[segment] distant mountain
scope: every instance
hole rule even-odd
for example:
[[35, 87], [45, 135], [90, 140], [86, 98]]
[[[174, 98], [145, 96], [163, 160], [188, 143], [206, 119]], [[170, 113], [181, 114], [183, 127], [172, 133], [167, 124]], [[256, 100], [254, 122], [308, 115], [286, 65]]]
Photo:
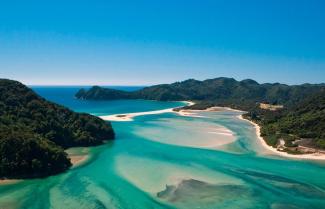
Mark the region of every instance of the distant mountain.
[[105, 140], [114, 139], [114, 132], [110, 124], [94, 116], [87, 114], [76, 113], [62, 106], [47, 101], [19, 82], [5, 79], [0, 79], [0, 177], [18, 178], [37, 177], [46, 176], [64, 171], [70, 167], [71, 163], [63, 149], [76, 146], [88, 146], [101, 144]]
[[[286, 147], [296, 147], [300, 139], [310, 138], [309, 143], [305, 143], [306, 146], [320, 148], [325, 148], [325, 115], [324, 110], [325, 84], [316, 84], [288, 85], [277, 83], [269, 84], [271, 83], [260, 84], [253, 80], [249, 79], [238, 81], [232, 78], [221, 78], [210, 79], [202, 81], [191, 79], [170, 84], [165, 84], [148, 87], [132, 92], [127, 92], [97, 87], [93, 87], [87, 91], [82, 88], [76, 95], [77, 98], [91, 100], [128, 99], [145, 99], [165, 101], [176, 101], [187, 100], [196, 101], [195, 105], [184, 108], [193, 109], [205, 109], [212, 106], [228, 106], [234, 108], [248, 111], [245, 117], [262, 125], [262, 133], [268, 144], [276, 147], [280, 139], [284, 140]], [[261, 108], [261, 102], [264, 106], [279, 107], [285, 107], [274, 111]], [[293, 152], [294, 148], [286, 150]]]
[[273, 84], [260, 84], [253, 80], [249, 79], [238, 81], [232, 78], [228, 78], [220, 77], [221, 78], [210, 79], [202, 81], [191, 79], [175, 83], [158, 85], [147, 87], [137, 91], [131, 92], [127, 92], [118, 90], [103, 88], [95, 86], [88, 90], [82, 89], [75, 95], [77, 99], [95, 100], [131, 99], [145, 99], [165, 101], [175, 101], [185, 100], [200, 101], [200, 103], [238, 106], [244, 109], [248, 109], [253, 106], [258, 102], [264, 102], [272, 104], [282, 104], [286, 106], [295, 104], [310, 95], [319, 92], [320, 89], [324, 89], [325, 85], [321, 84], [317, 85], [306, 84], [302, 85], [295, 85], [291, 86], [277, 83]]
[[89, 90], [81, 89], [77, 92], [75, 96], [79, 99], [94, 100], [113, 100], [127, 98], [131, 97], [131, 94], [133, 93], [129, 92], [120, 90], [106, 88], [102, 88], [98, 86], [94, 86]]

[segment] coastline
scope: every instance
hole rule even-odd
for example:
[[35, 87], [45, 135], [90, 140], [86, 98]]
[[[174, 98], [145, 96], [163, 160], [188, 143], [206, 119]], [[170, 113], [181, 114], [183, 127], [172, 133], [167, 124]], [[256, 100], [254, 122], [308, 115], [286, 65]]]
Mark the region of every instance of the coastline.
[[[72, 166], [67, 170], [75, 168], [82, 165], [87, 162], [90, 158], [89, 154], [83, 154], [85, 155], [79, 154], [72, 154], [68, 153], [68, 157], [69, 157], [72, 164]], [[3, 178], [5, 179], [0, 179], [0, 186], [5, 185], [7, 185], [19, 183], [25, 180], [30, 180], [28, 179], [11, 179]]]
[[[216, 106], [215, 107], [211, 107], [204, 110], [191, 110], [191, 109], [175, 111], [174, 109], [179, 107], [171, 108], [160, 110], [143, 112], [133, 113], [119, 114], [103, 116], [99, 116], [102, 120], [117, 121], [133, 121], [133, 118], [138, 116], [147, 115], [157, 114], [168, 113], [172, 112], [181, 116], [188, 117], [205, 117], [196, 114], [196, 112], [202, 112], [225, 111], [230, 111], [242, 113], [246, 113], [244, 111], [228, 107], [224, 107]], [[260, 126], [252, 121], [247, 119], [243, 118], [242, 114], [236, 117], [241, 120], [248, 122], [254, 126], [256, 131], [256, 135], [261, 146], [266, 150], [275, 155], [288, 158], [300, 159], [309, 160], [320, 160], [325, 161], [325, 155], [320, 153], [302, 154], [297, 154], [297, 155], [279, 151], [271, 146], [269, 146], [261, 136], [260, 131]], [[190, 106], [196, 103], [189, 101], [185, 101], [189, 107]], [[185, 106], [180, 106], [183, 107]]]
[[22, 179], [0, 179], [0, 186], [5, 185], [15, 184], [20, 182], [24, 180]]
[[90, 158], [91, 157], [89, 153], [89, 148], [81, 147], [74, 147], [66, 150], [67, 155], [68, 153], [68, 158], [69, 158], [72, 165], [70, 169], [72, 169], [76, 167], [80, 166], [86, 163]]
[[70, 160], [72, 164], [72, 167], [70, 168], [72, 168], [82, 165], [88, 161], [89, 159], [89, 155], [72, 155], [74, 156], [69, 156]]
[[[260, 131], [261, 127], [257, 124], [247, 119], [243, 118], [242, 114], [236, 117], [239, 119], [248, 122], [254, 126], [255, 127], [256, 135], [260, 144], [264, 148], [271, 153], [282, 157], [298, 159], [309, 160], [319, 160], [324, 161], [325, 159], [325, 155], [321, 153], [301, 154], [297, 154], [297, 155], [279, 151], [275, 148], [271, 146], [269, 146], [261, 135]], [[204, 110], [187, 110], [187, 114], [181, 114], [179, 115], [190, 117], [201, 117], [199, 116], [195, 116], [195, 113], [192, 112], [203, 112], [224, 111], [230, 111], [244, 113], [246, 112], [241, 110], [231, 108], [229, 107], [224, 107], [214, 106], [216, 107], [211, 107]]]
[[[180, 106], [178, 107], [170, 108], [166, 109], [151, 111], [142, 112], [128, 113], [117, 114], [102, 116], [97, 116], [100, 118], [104, 120], [111, 121], [133, 121], [133, 118], [138, 116], [149, 115], [158, 114], [175, 112], [181, 115], [183, 114], [175, 111], [173, 110], [176, 108], [180, 108], [185, 106]], [[182, 102], [187, 103], [188, 106], [194, 105], [196, 103], [189, 101], [184, 101]]]
[[255, 127], [256, 133], [258, 140], [263, 147], [264, 148], [272, 153], [283, 157], [299, 159], [312, 160], [325, 160], [325, 155], [323, 154], [314, 153], [310, 154], [297, 154], [297, 155], [286, 153], [288, 152], [283, 152], [279, 151], [275, 148], [267, 144], [264, 139], [261, 135], [260, 130], [261, 129], [259, 125], [255, 123], [254, 122], [244, 118], [243, 117], [242, 115], [239, 115], [237, 118], [241, 120], [246, 121], [253, 125]]
[[152, 111], [142, 112], [132, 113], [118, 114], [103, 116], [97, 116], [100, 118], [104, 120], [113, 121], [133, 121], [133, 118], [139, 116], [146, 115], [159, 114], [171, 112], [173, 111], [173, 108], [169, 108], [167, 109]]

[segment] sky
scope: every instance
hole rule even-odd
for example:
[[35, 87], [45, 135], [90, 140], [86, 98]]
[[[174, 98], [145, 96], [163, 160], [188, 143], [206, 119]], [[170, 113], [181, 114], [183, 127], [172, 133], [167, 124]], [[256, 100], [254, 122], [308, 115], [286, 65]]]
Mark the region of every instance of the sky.
[[50, 0], [8, 1], [0, 0], [0, 78], [7, 78], [17, 80], [29, 85], [147, 85], [173, 82], [192, 78], [200, 80], [218, 77], [232, 77], [238, 80], [250, 78], [262, 83], [269, 82], [277, 82], [289, 84], [314, 83], [325, 83], [325, 1], [321, 0], [134, 0], [77, 0]]

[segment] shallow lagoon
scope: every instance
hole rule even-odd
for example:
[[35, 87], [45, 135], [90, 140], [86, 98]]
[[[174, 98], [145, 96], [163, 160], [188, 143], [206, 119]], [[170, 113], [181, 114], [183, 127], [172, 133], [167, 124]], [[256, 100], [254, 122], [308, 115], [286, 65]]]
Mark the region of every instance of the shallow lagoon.
[[[219, 112], [217, 113], [201, 113], [205, 118], [191, 117], [185, 117], [170, 113], [155, 115], [140, 116], [129, 122], [112, 122], [117, 134], [117, 140], [88, 150], [89, 158], [86, 163], [76, 167], [63, 174], [44, 179], [28, 180], [16, 184], [0, 186], [0, 208], [24, 208], [33, 209], [56, 208], [61, 209], [88, 208], [209, 208], [270, 208], [274, 209], [289, 208], [325, 208], [325, 164], [320, 162], [286, 159], [271, 155], [259, 145], [252, 125], [235, 117], [240, 113], [232, 112]], [[149, 111], [179, 106], [178, 102], [172, 103], [137, 100], [137, 101], [124, 100], [109, 102], [98, 102], [76, 101], [72, 98], [74, 90], [70, 88], [69, 95], [66, 89], [52, 87], [49, 92], [45, 89], [35, 89], [43, 96], [67, 106], [77, 111], [96, 113], [101, 115]], [[66, 95], [63, 101], [61, 94]]]

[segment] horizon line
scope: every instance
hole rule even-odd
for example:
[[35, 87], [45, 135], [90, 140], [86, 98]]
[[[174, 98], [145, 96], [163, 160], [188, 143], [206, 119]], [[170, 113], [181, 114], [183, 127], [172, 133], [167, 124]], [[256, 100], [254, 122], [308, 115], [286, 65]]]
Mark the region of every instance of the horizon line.
[[190, 78], [173, 81], [157, 83], [137, 84], [114, 84], [100, 83], [96, 84], [92, 83], [86, 84], [88, 83], [81, 83], [83, 84], [78, 83], [74, 84], [74, 83], [70, 84], [58, 83], [47, 83], [49, 84], [41, 83], [31, 83], [22, 81], [22, 80], [10, 78], [0, 78], [1, 79], [5, 79], [14, 80], [22, 83], [26, 85], [27, 86], [36, 86], [34, 87], [41, 86], [51, 86], [55, 87], [64, 86], [70, 87], [77, 86], [112, 86], [121, 87], [125, 86], [142, 87], [143, 87], [166, 84], [171, 84], [184, 81], [189, 80], [203, 81], [216, 79], [221, 78], [233, 79], [239, 82], [246, 80], [252, 80], [258, 83], [259, 84], [280, 84], [292, 86], [297, 85], [325, 85], [324, 81], [316, 83], [307, 82], [295, 83], [277, 81], [261, 82], [251, 78], [237, 79], [239, 78], [221, 76], [219, 77], [200, 79]]

